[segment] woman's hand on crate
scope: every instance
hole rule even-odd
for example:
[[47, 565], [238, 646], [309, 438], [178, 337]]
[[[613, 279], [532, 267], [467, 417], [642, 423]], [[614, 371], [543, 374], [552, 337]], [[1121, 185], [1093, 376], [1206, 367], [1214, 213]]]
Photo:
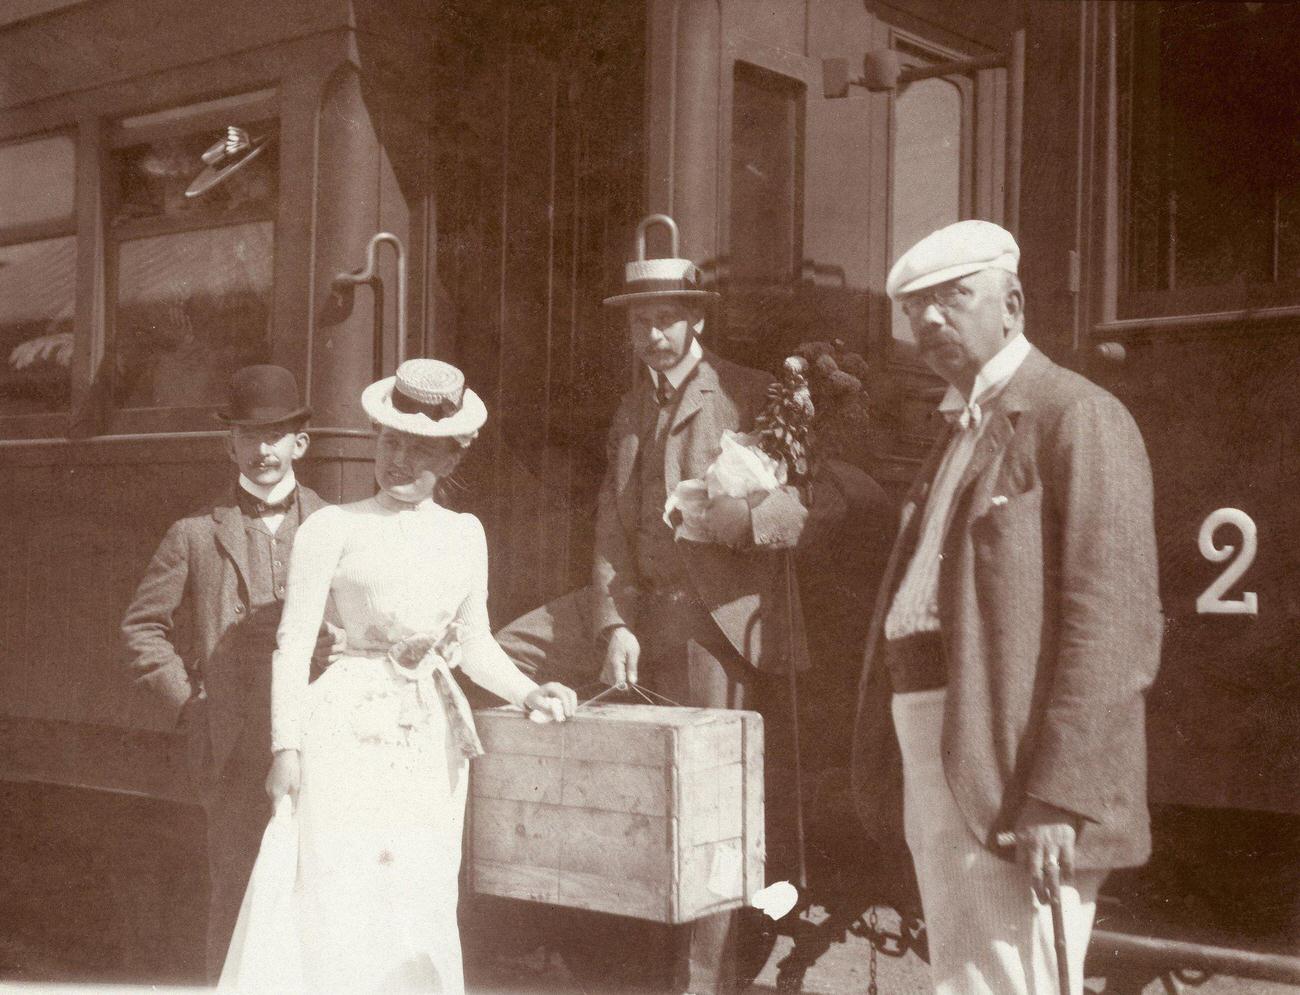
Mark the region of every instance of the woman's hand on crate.
[[543, 721], [562, 721], [575, 715], [577, 704], [576, 693], [565, 685], [555, 682], [548, 682], [537, 687], [525, 697], [524, 704], [530, 713], [535, 712], [548, 718]]

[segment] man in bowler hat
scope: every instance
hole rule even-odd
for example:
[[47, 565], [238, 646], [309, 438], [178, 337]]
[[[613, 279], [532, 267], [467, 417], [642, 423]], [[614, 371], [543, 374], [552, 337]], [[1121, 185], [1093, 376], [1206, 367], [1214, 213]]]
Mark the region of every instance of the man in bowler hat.
[[[178, 729], [186, 738], [188, 765], [207, 813], [210, 892], [206, 969], [213, 982], [219, 975], [270, 810], [263, 786], [270, 764], [270, 668], [294, 536], [302, 521], [326, 502], [296, 479], [293, 464], [307, 452], [309, 409], [302, 404], [294, 374], [276, 365], [242, 367], [231, 378], [228, 407], [216, 416], [229, 430], [225, 448], [236, 469], [236, 479], [215, 499], [171, 525], [151, 561], [121, 624], [127, 660], [135, 681], [178, 712]], [[183, 658], [174, 639], [182, 618], [189, 622], [193, 652]], [[317, 647], [317, 661], [326, 662], [334, 638], [324, 626]]]
[[[932, 233], [903, 254], [890, 272], [885, 289], [908, 316], [923, 361], [950, 385], [939, 407], [949, 429], [923, 465], [908, 497], [868, 638], [854, 746], [854, 780], [858, 806], [868, 828], [900, 824], [915, 865], [927, 927], [934, 990], [941, 995], [1007, 995], [1058, 990], [1058, 949], [1065, 948], [1069, 991], [1078, 994], [1098, 888], [1110, 868], [1140, 865], [1150, 853], [1145, 770], [1144, 693], [1157, 671], [1162, 625], [1157, 586], [1151, 470], [1141, 436], [1129, 412], [1110, 393], [1050, 361], [1026, 339], [1024, 297], [1017, 274], [1019, 248], [1010, 233], [989, 221], [967, 220]], [[1060, 894], [1057, 921], [1048, 910]]]

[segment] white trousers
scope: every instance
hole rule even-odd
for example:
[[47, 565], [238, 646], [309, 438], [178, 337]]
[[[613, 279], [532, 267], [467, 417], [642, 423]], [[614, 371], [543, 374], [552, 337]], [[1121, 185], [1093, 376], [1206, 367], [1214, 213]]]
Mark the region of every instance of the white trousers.
[[[1058, 986], [1050, 907], [1035, 900], [1028, 876], [1018, 865], [995, 856], [973, 836], [955, 802], [944, 772], [940, 744], [946, 690], [941, 689], [893, 695], [892, 711], [903, 760], [905, 833], [917, 874], [927, 928], [932, 976], [936, 995], [1058, 995]], [[1094, 918], [1097, 891], [1106, 874], [1103, 870], [1077, 873], [1074, 881], [1060, 887], [1070, 975], [1070, 995], [1083, 993], [1083, 963]]]

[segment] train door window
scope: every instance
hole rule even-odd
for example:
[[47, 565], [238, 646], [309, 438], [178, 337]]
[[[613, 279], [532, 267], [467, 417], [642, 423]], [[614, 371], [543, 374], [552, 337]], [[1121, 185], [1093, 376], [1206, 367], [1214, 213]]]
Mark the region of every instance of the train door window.
[[72, 136], [60, 133], [0, 145], [0, 354], [5, 362], [0, 374], [0, 416], [61, 414], [69, 411], [74, 317], [76, 256], [75, 185], [75, 144]]
[[729, 201], [730, 215], [727, 273], [736, 286], [783, 286], [799, 279], [802, 250], [802, 168], [804, 83], [741, 61], [734, 62]]
[[[962, 218], [963, 198], [963, 127], [965, 96], [957, 83], [942, 77], [913, 82], [900, 92], [894, 102], [890, 202], [891, 226], [891, 259], [895, 259], [926, 234]], [[895, 339], [912, 342], [911, 326], [897, 302], [892, 309], [891, 331]]]
[[[909, 82], [894, 95], [889, 152], [889, 258], [895, 259], [932, 231], [971, 215], [971, 178], [975, 168], [971, 150], [971, 125], [975, 104], [975, 86], [970, 77], [942, 77]], [[921, 65], [955, 58], [958, 54], [897, 34], [894, 43], [905, 65]], [[890, 328], [893, 338], [911, 343], [911, 325], [897, 303], [892, 306]]]
[[1132, 317], [1290, 303], [1300, 300], [1300, 96], [1300, 78], [1295, 69], [1295, 39], [1300, 36], [1300, 7], [1292, 4], [1219, 2], [1183, 3], [1132, 4], [1122, 24], [1124, 42], [1120, 69], [1123, 231], [1121, 315]]
[[[271, 94], [262, 93], [127, 119], [115, 129], [108, 182], [114, 399], [121, 428], [154, 428], [152, 421], [132, 420], [131, 413], [154, 409], [206, 409], [221, 403], [230, 373], [242, 365], [269, 360], [274, 231], [278, 168], [277, 131]], [[155, 427], [182, 428], [175, 417]]]

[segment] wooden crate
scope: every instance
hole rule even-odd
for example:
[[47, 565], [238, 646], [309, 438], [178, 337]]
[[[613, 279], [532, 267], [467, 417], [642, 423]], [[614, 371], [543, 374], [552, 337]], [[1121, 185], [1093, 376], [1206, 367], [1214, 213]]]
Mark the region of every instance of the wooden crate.
[[476, 721], [487, 754], [471, 763], [467, 865], [470, 887], [477, 893], [536, 901], [676, 924], [744, 904], [764, 884], [763, 727], [758, 713], [728, 710], [597, 704], [585, 707], [564, 724], [538, 725], [511, 707], [477, 711]]

